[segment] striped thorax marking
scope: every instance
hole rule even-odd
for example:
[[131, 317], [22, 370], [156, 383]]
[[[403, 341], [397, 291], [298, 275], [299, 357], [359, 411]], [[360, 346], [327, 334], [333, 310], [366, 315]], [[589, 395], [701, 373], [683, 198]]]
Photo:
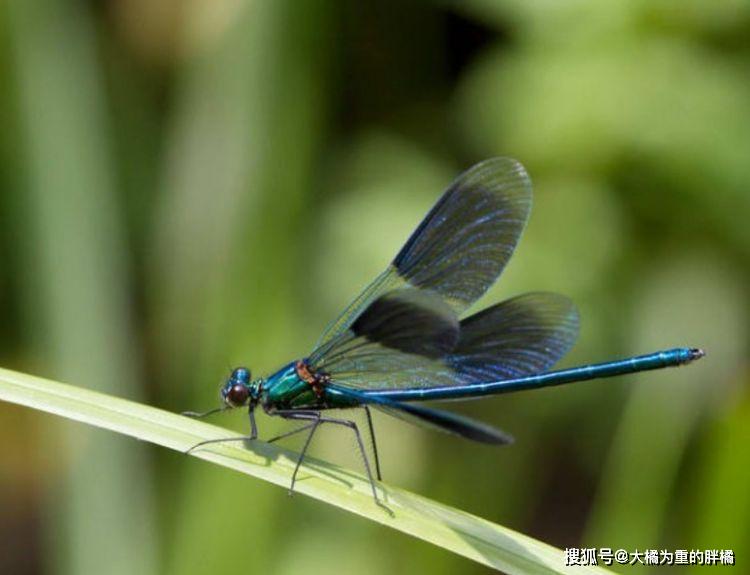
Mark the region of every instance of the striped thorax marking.
[[321, 398], [324, 394], [324, 387], [330, 380], [330, 376], [323, 373], [318, 373], [313, 370], [312, 367], [303, 360], [298, 360], [295, 365], [295, 369], [298, 377], [303, 381], [310, 385], [318, 398]]

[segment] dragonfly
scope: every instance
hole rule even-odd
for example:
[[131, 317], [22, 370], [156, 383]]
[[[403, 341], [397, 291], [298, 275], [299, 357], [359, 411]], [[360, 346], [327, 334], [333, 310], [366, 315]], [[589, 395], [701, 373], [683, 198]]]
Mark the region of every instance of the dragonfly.
[[381, 505], [364, 441], [356, 420], [341, 416], [341, 411], [358, 408], [365, 412], [377, 480], [382, 481], [371, 408], [414, 423], [480, 443], [495, 445], [512, 444], [512, 437], [499, 429], [456, 413], [423, 405], [426, 401], [463, 400], [688, 364], [704, 355], [703, 349], [682, 347], [622, 359], [557, 370], [550, 370], [572, 347], [579, 333], [579, 315], [571, 299], [555, 293], [537, 292], [515, 296], [464, 318], [462, 314], [496, 282], [512, 255], [529, 218], [533, 191], [528, 173], [518, 161], [502, 157], [482, 161], [467, 170], [452, 183], [396, 255], [392, 262], [326, 329], [310, 354], [287, 364], [270, 376], [254, 378], [246, 366], [233, 369], [220, 390], [222, 406], [204, 413], [185, 412], [197, 417], [231, 409], [248, 408], [250, 435], [208, 440], [194, 445], [189, 451], [208, 444], [259, 438], [254, 411], [259, 407], [268, 415], [302, 423], [297, 428], [267, 440], [272, 442], [307, 431], [291, 480], [290, 495], [316, 430], [325, 425], [348, 428], [355, 436], [376, 504]]

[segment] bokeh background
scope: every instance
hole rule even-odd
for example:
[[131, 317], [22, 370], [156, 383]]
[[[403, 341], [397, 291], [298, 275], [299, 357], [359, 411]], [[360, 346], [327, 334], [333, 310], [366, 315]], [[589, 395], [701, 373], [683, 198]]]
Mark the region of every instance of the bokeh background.
[[[564, 366], [685, 345], [705, 346], [709, 356], [691, 367], [453, 405], [518, 437], [516, 445], [498, 451], [381, 418], [376, 419], [386, 480], [564, 547], [734, 549], [742, 573], [750, 556], [750, 399], [748, 361], [748, 268], [750, 248], [750, 5], [741, 1], [471, 0], [467, 2], [176, 0], [7, 0], [0, 4], [0, 355], [1, 365], [177, 410], [214, 407], [219, 383], [231, 365], [248, 364], [259, 374], [306, 353], [327, 322], [386, 265], [450, 180], [474, 161], [505, 154], [523, 161], [535, 182], [535, 205], [529, 225], [510, 267], [479, 307], [526, 290], [555, 290], [573, 297], [583, 314], [581, 339]], [[483, 573], [486, 569], [435, 547], [275, 487], [183, 455], [9, 405], [0, 405], [0, 572], [14, 574], [383, 573]], [[353, 438], [328, 429], [317, 439], [315, 454], [360, 469]], [[238, 412], [216, 422], [240, 430], [247, 420]], [[270, 436], [281, 425], [264, 417], [261, 429]], [[651, 571], [691, 573], [701, 569], [660, 567]]]

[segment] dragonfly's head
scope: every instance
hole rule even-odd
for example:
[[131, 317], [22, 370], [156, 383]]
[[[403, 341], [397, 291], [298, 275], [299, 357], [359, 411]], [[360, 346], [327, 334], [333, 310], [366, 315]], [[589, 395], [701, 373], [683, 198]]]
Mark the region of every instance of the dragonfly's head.
[[222, 400], [225, 405], [230, 408], [242, 407], [249, 404], [254, 406], [258, 400], [260, 390], [258, 381], [252, 381], [250, 369], [243, 367], [238, 367], [233, 370], [220, 391]]

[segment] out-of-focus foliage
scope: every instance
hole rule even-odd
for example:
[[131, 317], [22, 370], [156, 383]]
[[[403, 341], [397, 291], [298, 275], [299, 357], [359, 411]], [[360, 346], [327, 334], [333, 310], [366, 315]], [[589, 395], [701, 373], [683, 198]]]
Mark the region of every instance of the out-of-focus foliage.
[[[493, 155], [514, 155], [528, 167], [535, 185], [535, 208], [517, 254], [484, 304], [520, 291], [559, 290], [575, 298], [583, 315], [581, 340], [565, 364], [594, 361], [678, 345], [701, 345], [709, 356], [689, 368], [456, 405], [457, 409], [497, 424], [518, 437], [516, 445], [499, 451], [428, 433], [382, 417], [376, 421], [388, 480], [561, 546], [734, 549], [739, 561], [750, 554], [748, 304], [750, 181], [750, 10], [745, 2], [578, 1], [362, 2], [78, 0], [9, 0], [0, 5], [0, 238], [0, 356], [7, 367], [78, 382], [177, 411], [215, 405], [217, 384], [231, 364], [246, 363], [260, 373], [307, 352], [326, 323], [387, 263], [454, 174], [474, 162]], [[0, 571], [16, 573], [97, 573], [310, 572], [482, 572], [480, 566], [275, 488], [180, 457], [0, 405]], [[317, 442], [316, 454], [352, 466], [359, 465], [350, 437], [326, 431]], [[220, 422], [240, 430], [246, 420], [238, 413]], [[263, 433], [272, 434], [281, 424], [263, 419]]]

